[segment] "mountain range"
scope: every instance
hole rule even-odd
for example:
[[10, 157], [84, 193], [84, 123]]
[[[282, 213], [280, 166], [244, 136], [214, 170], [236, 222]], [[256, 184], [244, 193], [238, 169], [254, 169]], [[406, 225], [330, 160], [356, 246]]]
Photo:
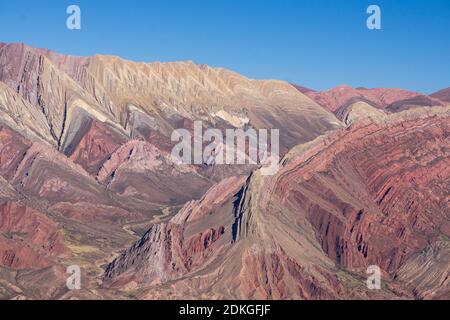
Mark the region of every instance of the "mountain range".
[[[450, 107], [449, 88], [430, 95], [398, 89], [371, 89], [342, 86], [323, 92], [276, 80], [253, 80], [231, 71], [190, 62], [158, 63], [138, 63], [111, 56], [74, 57], [24, 45], [0, 43], [0, 299], [426, 299], [450, 299]], [[200, 120], [206, 128], [229, 129], [280, 129], [280, 169], [272, 176], [263, 175], [258, 165], [175, 164], [171, 156], [173, 131], [180, 128], [193, 131], [195, 121]], [[82, 271], [81, 290], [69, 290], [66, 285], [67, 266], [78, 265]], [[382, 288], [370, 291], [366, 284], [367, 268], [374, 265], [382, 270]]]

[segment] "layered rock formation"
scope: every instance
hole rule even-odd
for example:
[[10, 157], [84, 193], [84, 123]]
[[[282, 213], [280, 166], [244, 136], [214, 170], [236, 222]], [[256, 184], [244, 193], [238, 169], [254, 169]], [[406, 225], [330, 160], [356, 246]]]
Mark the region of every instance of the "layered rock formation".
[[397, 112], [417, 107], [432, 106], [440, 106], [448, 104], [445, 100], [440, 100], [438, 96], [428, 96], [415, 92], [408, 91], [400, 89], [379, 89], [353, 88], [349, 86], [343, 85], [324, 92], [319, 92], [302, 88], [297, 86], [297, 89], [303, 92], [319, 104], [328, 110], [336, 114], [343, 114], [348, 107], [358, 102], [363, 102], [388, 112]]
[[[0, 44], [0, 203], [4, 205], [0, 220], [13, 221], [15, 225], [4, 226], [0, 248], [0, 278], [9, 279], [0, 282], [1, 297], [33, 298], [68, 297], [72, 294], [65, 289], [65, 266], [75, 263], [83, 265], [88, 276], [81, 297], [95, 298], [109, 296], [108, 292], [98, 292], [97, 276], [102, 272], [101, 265], [108, 262], [116, 251], [123, 249], [144, 232], [152, 222], [166, 219], [185, 202], [200, 198], [215, 183], [235, 174], [248, 175], [256, 166], [175, 165], [169, 156], [174, 145], [170, 138], [174, 129], [182, 128], [193, 131], [193, 121], [202, 120], [205, 128], [212, 127], [224, 130], [230, 128], [278, 128], [282, 125], [288, 127], [281, 140], [283, 153], [298, 142], [310, 140], [328, 131], [342, 126], [334, 116], [286, 83], [279, 81], [257, 81], [248, 79], [230, 71], [187, 62], [171, 63], [136, 63], [109, 56], [81, 57], [67, 56], [21, 44]], [[37, 288], [39, 278], [45, 278], [52, 288], [47, 294]], [[50, 240], [34, 234], [30, 228], [40, 228], [49, 233]], [[21, 282], [23, 273], [35, 279], [26, 285]], [[10, 219], [24, 210], [22, 220]], [[10, 273], [8, 268], [20, 271], [20, 275]]]
[[[4, 44], [0, 49], [0, 82], [2, 94], [0, 98], [1, 121], [8, 127], [19, 133], [32, 142], [44, 141], [68, 157], [90, 175], [111, 187], [111, 191], [126, 194], [144, 192], [139, 197], [160, 204], [181, 204], [193, 198], [198, 198], [214, 183], [233, 174], [243, 173], [247, 174], [255, 167], [243, 167], [237, 172], [225, 166], [210, 168], [206, 167], [191, 169], [180, 178], [165, 173], [170, 163], [165, 162], [166, 167], [152, 167], [164, 177], [141, 175], [144, 161], [130, 165], [138, 156], [134, 147], [133, 159], [118, 157], [117, 153], [130, 148], [127, 143], [133, 140], [144, 141], [149, 144], [141, 150], [146, 153], [156, 149], [162, 158], [168, 158], [174, 144], [170, 138], [174, 130], [180, 128], [192, 130], [194, 120], [202, 120], [205, 128], [212, 127], [220, 129], [251, 127], [258, 129], [285, 128], [281, 134], [281, 152], [285, 152], [298, 143], [308, 141], [330, 130], [340, 127], [341, 123], [332, 115], [287, 83], [279, 81], [261, 81], [251, 80], [230, 71], [187, 62], [171, 63], [136, 63], [109, 56], [81, 57], [64, 56], [44, 49], [37, 49], [21, 44]], [[118, 171], [108, 172], [115, 177], [99, 178], [98, 174], [105, 174], [104, 166], [111, 166], [112, 159], [128, 162], [128, 166], [119, 162], [114, 165]], [[157, 185], [162, 188], [158, 190], [147, 185]]]
[[[246, 181], [237, 193], [234, 187], [219, 199], [219, 207], [214, 208], [207, 200], [214, 198], [220, 184], [214, 188], [199, 202], [187, 204], [170, 222], [152, 227], [143, 238], [109, 265], [105, 273], [105, 282], [108, 286], [132, 289], [143, 298], [170, 297], [264, 299], [270, 298], [291, 299], [388, 298], [448, 298], [450, 286], [449, 279], [448, 241], [450, 224], [449, 189], [450, 113], [448, 108], [434, 108], [424, 112], [419, 110], [403, 113], [390, 117], [383, 122], [364, 120], [307, 144], [296, 147], [284, 159], [282, 168], [274, 177], [263, 177], [257, 172]], [[369, 291], [364, 284], [366, 267], [377, 264], [384, 272], [382, 291]], [[243, 182], [237, 179], [228, 184]]]
[[[72, 57], [20, 44], [0, 44], [0, 298], [12, 299], [184, 298], [303, 299], [360, 298], [405, 298], [434, 299], [448, 297], [449, 107], [437, 97], [432, 98], [400, 90], [345, 88], [325, 94], [279, 81], [251, 80], [228, 70], [188, 62], [166, 63], [137, 63], [110, 56]], [[202, 120], [204, 129], [280, 129], [281, 169], [272, 177], [262, 176], [256, 165], [217, 165], [213, 162], [196, 165], [183, 165], [172, 162], [172, 131], [181, 128], [193, 133], [194, 121]], [[365, 285], [365, 267], [377, 263], [383, 270], [384, 288], [379, 291], [368, 291]], [[82, 291], [69, 291], [65, 286], [67, 266], [75, 264], [82, 268]], [[442, 107], [417, 108], [433, 105]]]
[[65, 56], [19, 44], [8, 44], [0, 48], [0, 80], [23, 97], [29, 103], [42, 111], [48, 125], [47, 138], [62, 151], [69, 152], [74, 148], [73, 143], [79, 140], [80, 129], [85, 129], [87, 121], [95, 120], [111, 126], [121, 133], [127, 136], [157, 131], [169, 137], [174, 128], [178, 128], [183, 120], [202, 120], [216, 127], [224, 121], [229, 126], [248, 124], [256, 128], [278, 128], [282, 125], [287, 128], [282, 139], [285, 148], [289, 148], [298, 143], [307, 141], [329, 130], [340, 126], [333, 116], [289, 84], [281, 81], [255, 81], [224, 69], [218, 69], [190, 62], [168, 63], [136, 63], [109, 56], [98, 56], [87, 58]]
[[55, 222], [44, 215], [30, 208], [15, 202], [5, 202], [0, 205], [0, 232], [4, 235], [0, 239], [0, 265], [16, 269], [44, 268], [50, 266], [51, 262], [48, 256], [55, 255], [61, 255], [67, 252], [62, 242], [62, 237]]

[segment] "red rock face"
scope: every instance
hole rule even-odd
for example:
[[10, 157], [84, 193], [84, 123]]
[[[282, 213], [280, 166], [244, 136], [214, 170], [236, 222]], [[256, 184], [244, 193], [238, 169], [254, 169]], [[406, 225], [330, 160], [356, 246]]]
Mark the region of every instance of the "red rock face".
[[[384, 123], [360, 123], [332, 134], [299, 153], [294, 149], [285, 161], [283, 168], [273, 177], [263, 178], [254, 176], [245, 183], [238, 193], [236, 188], [223, 189], [232, 182], [218, 184], [201, 201], [187, 204], [169, 223], [153, 226], [145, 236], [108, 266], [105, 276], [105, 285], [119, 287], [139, 287], [143, 298], [155, 297], [153, 286], [158, 285], [160, 296], [181, 297], [172, 291], [190, 286], [190, 291], [181, 293], [201, 297], [204, 290], [219, 298], [265, 299], [272, 298], [286, 299], [385, 298], [439, 297], [448, 292], [448, 265], [444, 254], [433, 265], [433, 272], [442, 279], [436, 283], [429, 279], [421, 280], [422, 290], [409, 291], [412, 285], [398, 279], [403, 276], [412, 279], [425, 271], [428, 267], [418, 268], [416, 258], [421, 252], [436, 246], [442, 248], [449, 236], [450, 208], [448, 204], [450, 173], [450, 119], [448, 114], [411, 119], [401, 119]], [[384, 272], [385, 290], [374, 293], [365, 288], [365, 270], [370, 265], [378, 265]], [[214, 206], [210, 203], [218, 194], [222, 195]]]
[[[385, 128], [374, 125], [357, 129], [338, 138], [332, 149], [321, 152], [320, 156], [279, 182], [278, 192], [282, 200], [292, 206], [306, 208], [308, 219], [316, 229], [317, 236], [325, 252], [338, 263], [348, 268], [363, 268], [371, 264], [379, 265], [388, 272], [394, 272], [415, 252], [421, 251], [431, 242], [436, 241], [440, 233], [448, 237], [449, 218], [450, 210], [447, 203], [450, 173], [448, 150], [449, 144], [448, 135], [450, 129], [448, 119], [432, 121], [427, 120], [405, 122], [398, 126]], [[322, 190], [314, 198], [310, 194], [313, 190]], [[313, 169], [319, 173], [310, 176]], [[366, 136], [370, 138], [360, 139]]]
[[[313, 300], [324, 300], [336, 298], [339, 293], [348, 297], [350, 294], [338, 280], [332, 276], [326, 273], [322, 273], [321, 269], [313, 270], [321, 277], [309, 276], [304, 267], [286, 254], [282, 250], [281, 252], [268, 254], [258, 253], [249, 254], [244, 256], [240, 277], [241, 284], [240, 289], [241, 290], [240, 297], [243, 299], [247, 298], [258, 299], [290, 299]], [[334, 286], [334, 289], [327, 288], [328, 284]], [[321, 279], [322, 275], [326, 277]], [[326, 287], [323, 283], [327, 283]]]
[[31, 144], [24, 139], [18, 134], [5, 127], [0, 127], [0, 173], [6, 180], [11, 179], [14, 175], [17, 169], [19, 164], [25, 156], [26, 153]]
[[82, 137], [78, 143], [74, 142], [75, 148], [72, 150], [67, 150], [66, 152], [71, 160], [80, 165], [89, 173], [94, 176], [97, 175], [104, 162], [119, 148], [121, 144], [125, 143], [126, 138], [96, 121], [91, 120], [86, 129], [86, 133]]
[[[153, 226], [145, 235], [126, 252], [108, 266], [105, 275], [106, 282], [113, 286], [132, 281], [148, 284], [157, 284], [176, 279], [189, 272], [205, 265], [207, 261], [210, 261], [222, 251], [220, 247], [224, 244], [223, 237], [227, 238], [230, 242], [230, 232], [229, 219], [224, 220], [220, 217], [214, 217], [216, 210], [220, 210], [233, 195], [237, 192], [244, 182], [244, 178], [236, 178], [232, 177], [225, 180], [211, 189], [201, 200], [190, 202], [183, 207], [178, 214], [167, 223]], [[204, 229], [204, 219], [215, 221]]]
[[[66, 56], [18, 44], [0, 44], [0, 298], [81, 298], [92, 299], [129, 298], [129, 288], [138, 298], [327, 299], [356, 298], [360, 299], [399, 298], [437, 299], [449, 297], [449, 183], [449, 107], [415, 108], [419, 106], [446, 105], [446, 90], [430, 97], [398, 89], [357, 89], [341, 87], [323, 93], [279, 81], [254, 81], [227, 70], [187, 63], [135, 63], [112, 57], [101, 56], [82, 58]], [[205, 126], [222, 130], [244, 126], [280, 129], [280, 150], [285, 157], [277, 174], [264, 178], [255, 166], [175, 165], [171, 159], [171, 133], [178, 128], [193, 130], [193, 122], [203, 119]], [[74, 263], [83, 266], [83, 289], [79, 292], [66, 292], [66, 266]], [[373, 263], [383, 269], [383, 290], [367, 291], [365, 269]]]
[[53, 264], [51, 257], [60, 256], [68, 252], [67, 248], [63, 245], [62, 238], [55, 223], [44, 215], [32, 209], [14, 202], [5, 202], [0, 204], [0, 231], [2, 235], [0, 238], [0, 265], [16, 269], [37, 269], [47, 267]]
[[369, 104], [382, 109], [387, 109], [391, 111], [399, 111], [407, 109], [410, 106], [438, 106], [444, 104], [438, 98], [428, 97], [419, 93], [398, 89], [357, 89], [347, 86], [340, 86], [325, 92], [307, 91], [303, 92], [326, 109], [334, 113], [338, 111], [340, 108], [344, 108], [353, 102], [360, 100], [369, 102]]

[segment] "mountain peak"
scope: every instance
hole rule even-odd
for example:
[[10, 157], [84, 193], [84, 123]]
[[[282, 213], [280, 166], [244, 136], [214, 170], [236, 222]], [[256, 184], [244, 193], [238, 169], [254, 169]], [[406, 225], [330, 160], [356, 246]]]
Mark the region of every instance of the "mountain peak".
[[[190, 61], [172, 62], [134, 62], [113, 56], [73, 57], [19, 44], [0, 44], [0, 270], [0, 299], [17, 297], [67, 299], [129, 298], [131, 293], [136, 298], [311, 299], [439, 298], [448, 296], [448, 266], [450, 226], [448, 222], [450, 106], [422, 108], [440, 100], [397, 89], [356, 89], [343, 85], [323, 93], [277, 80], [253, 80], [228, 69], [211, 67]], [[207, 161], [198, 165], [176, 162], [171, 155], [178, 143], [171, 140], [176, 129], [184, 129], [194, 142], [208, 138], [196, 135], [198, 121], [204, 129], [214, 129], [226, 137], [229, 132], [243, 131], [250, 136], [257, 132], [259, 158], [268, 150], [259, 150], [269, 139], [259, 134], [278, 129], [280, 139], [271, 139], [271, 153], [278, 142], [280, 159], [278, 169], [272, 176], [265, 176], [257, 164], [225, 165]], [[83, 268], [83, 286], [81, 290], [66, 290], [67, 262], [76, 262]], [[378, 265], [386, 282], [380, 290], [367, 290], [367, 266]], [[220, 146], [205, 155], [216, 155]], [[107, 267], [103, 276], [99, 272], [106, 262]]]
[[437, 92], [432, 94], [431, 97], [442, 100], [443, 101], [450, 103], [450, 86], [449, 88], [443, 89]]
[[389, 109], [402, 110], [418, 106], [437, 106], [445, 104], [435, 97], [429, 97], [417, 92], [394, 88], [356, 88], [346, 85], [341, 85], [327, 91], [321, 92], [315, 92], [309, 91], [303, 92], [320, 105], [334, 113], [338, 112], [342, 108], [346, 108], [357, 100], [363, 101], [383, 110]]

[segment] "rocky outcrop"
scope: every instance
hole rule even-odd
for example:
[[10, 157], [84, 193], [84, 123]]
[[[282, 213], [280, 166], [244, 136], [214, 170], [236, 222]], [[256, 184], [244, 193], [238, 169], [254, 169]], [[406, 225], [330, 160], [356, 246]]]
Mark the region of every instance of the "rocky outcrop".
[[378, 109], [367, 103], [362, 101], [358, 101], [344, 108], [341, 108], [336, 111], [336, 116], [344, 122], [347, 126], [355, 122], [366, 120], [370, 120], [376, 122], [382, 122], [386, 120], [387, 116], [386, 112], [382, 110]]
[[52, 265], [51, 257], [60, 256], [68, 253], [68, 249], [64, 246], [62, 237], [58, 230], [57, 224], [44, 215], [32, 209], [14, 202], [0, 202], [0, 234], [0, 265], [11, 268], [18, 269], [44, 268]]
[[221, 210], [231, 197], [238, 192], [244, 182], [244, 178], [232, 177], [223, 181], [209, 190], [201, 200], [188, 202], [179, 213], [168, 222], [163, 224], [155, 225], [137, 242], [129, 249], [109, 265], [105, 273], [105, 279], [113, 286], [123, 283], [148, 284], [160, 284], [179, 278], [193, 270], [203, 267], [220, 254], [221, 246], [225, 245], [230, 242], [230, 227], [231, 217], [222, 217], [214, 211]]
[[[238, 192], [233, 188], [226, 192], [218, 208], [203, 204], [224, 186], [215, 186], [201, 202], [187, 204], [169, 223], [153, 226], [144, 237], [108, 266], [104, 276], [105, 285], [136, 290], [141, 298], [170, 297], [204, 297], [254, 299], [280, 298], [285, 299], [390, 298], [440, 298], [448, 293], [448, 246], [450, 209], [448, 203], [450, 114], [447, 108], [434, 108], [427, 111], [404, 112], [377, 122], [366, 119], [355, 122], [347, 129], [337, 131], [308, 144], [296, 147], [283, 159], [283, 166], [274, 177], [263, 177], [257, 172], [251, 176]], [[370, 265], [378, 265], [383, 271], [384, 290], [373, 292], [365, 287], [365, 270]], [[426, 261], [427, 266], [422, 268], [419, 261]], [[190, 220], [195, 211], [195, 219]]]
[[100, 122], [87, 118], [87, 123], [82, 126], [79, 130], [75, 131], [78, 135], [78, 139], [74, 138], [69, 145], [65, 148], [64, 152], [71, 160], [80, 165], [89, 173], [94, 176], [97, 175], [102, 166], [120, 146], [127, 141], [127, 137], [115, 131], [115, 130]]
[[450, 251], [448, 237], [445, 239], [441, 239], [428, 246], [422, 251], [415, 254], [410, 257], [395, 275], [395, 278], [404, 283], [413, 293], [416, 298], [421, 299], [437, 299], [448, 300], [450, 297], [450, 282], [449, 278], [450, 268]]
[[3, 178], [7, 180], [12, 179], [18, 169], [18, 166], [25, 156], [28, 150], [32, 144], [28, 141], [7, 127], [2, 126], [0, 129], [0, 173]]
[[[86, 94], [70, 76], [74, 74], [68, 68], [78, 69], [86, 59], [69, 57], [52, 53], [46, 50], [32, 48], [22, 44], [8, 44], [0, 49], [0, 80], [16, 92], [37, 111], [43, 116], [47, 124], [46, 139], [51, 141], [59, 149], [66, 133], [66, 129], [71, 121], [74, 110], [87, 104], [93, 105], [94, 101]], [[93, 113], [103, 114], [105, 111], [101, 106], [95, 105]], [[42, 126], [41, 130], [46, 128]]]
[[[309, 220], [315, 228], [323, 249], [331, 257], [341, 265], [351, 268], [363, 268], [371, 264], [376, 264], [392, 274], [415, 252], [419, 252], [431, 243], [437, 240], [441, 233], [447, 236], [448, 220], [450, 213], [445, 193], [448, 188], [448, 139], [449, 125], [447, 112], [437, 116], [421, 119], [409, 120], [400, 120], [400, 123], [383, 125], [371, 123], [366, 126], [358, 125], [349, 132], [333, 139], [332, 148], [317, 147], [308, 151], [308, 155], [314, 154], [314, 158], [291, 174], [292, 184], [287, 176], [277, 184], [282, 201], [296, 207], [306, 208]], [[322, 190], [321, 194], [313, 196], [312, 190]], [[320, 173], [311, 175], [311, 168]], [[291, 162], [289, 169], [295, 165]]]

